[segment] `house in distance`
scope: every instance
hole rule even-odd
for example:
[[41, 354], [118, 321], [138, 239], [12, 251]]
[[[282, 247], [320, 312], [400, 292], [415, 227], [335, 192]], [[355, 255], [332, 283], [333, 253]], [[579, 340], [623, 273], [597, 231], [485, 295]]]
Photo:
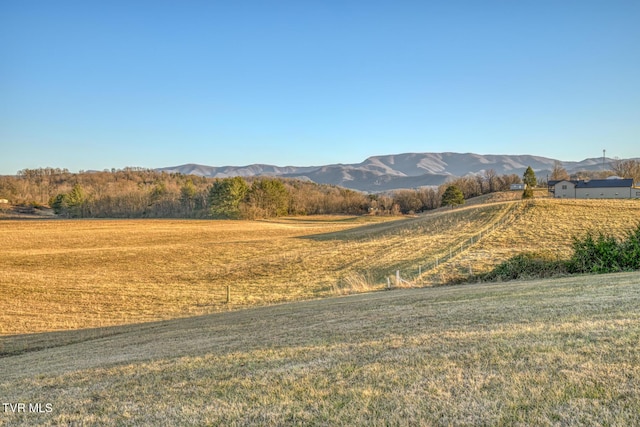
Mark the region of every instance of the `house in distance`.
[[548, 182], [549, 192], [556, 198], [595, 199], [617, 199], [640, 198], [640, 188], [634, 187], [633, 179], [624, 179], [617, 177], [611, 177], [607, 179], [577, 180], [557, 180]]

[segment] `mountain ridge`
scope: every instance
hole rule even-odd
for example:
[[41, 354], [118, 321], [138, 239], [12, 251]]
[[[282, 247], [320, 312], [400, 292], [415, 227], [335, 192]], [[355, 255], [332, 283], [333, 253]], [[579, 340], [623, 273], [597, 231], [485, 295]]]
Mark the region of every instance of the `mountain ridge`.
[[[183, 165], [160, 168], [155, 170], [220, 178], [235, 177], [274, 176], [307, 180], [322, 184], [331, 184], [366, 192], [386, 191], [395, 189], [442, 185], [448, 178], [482, 174], [491, 169], [500, 175], [511, 174], [522, 175], [529, 165], [539, 177], [552, 172], [555, 162], [559, 162], [570, 173], [581, 171], [603, 170], [603, 158], [590, 158], [579, 161], [565, 161], [534, 155], [504, 155], [448, 152], [440, 153], [407, 153], [371, 156], [359, 163], [347, 164], [334, 164], [315, 166], [278, 166], [258, 163], [242, 166], [209, 166], [191, 163]], [[609, 168], [614, 159], [604, 158], [604, 168]]]

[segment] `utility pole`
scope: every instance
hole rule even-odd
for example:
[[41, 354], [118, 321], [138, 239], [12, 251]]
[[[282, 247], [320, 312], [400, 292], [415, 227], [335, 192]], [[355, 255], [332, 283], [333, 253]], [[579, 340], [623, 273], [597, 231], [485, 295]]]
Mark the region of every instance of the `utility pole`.
[[606, 153], [606, 149], [603, 149], [603, 162], [602, 167], [603, 165], [603, 170], [605, 170], [605, 163]]

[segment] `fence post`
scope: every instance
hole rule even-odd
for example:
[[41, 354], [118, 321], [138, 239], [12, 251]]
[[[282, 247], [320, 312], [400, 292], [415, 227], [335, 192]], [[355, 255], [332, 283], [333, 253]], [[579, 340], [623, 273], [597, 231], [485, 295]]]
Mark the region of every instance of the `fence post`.
[[391, 278], [387, 277], [387, 290], [390, 290], [391, 288], [391, 284], [390, 279]]
[[227, 285], [226, 292], [226, 302], [228, 305], [231, 301], [231, 286], [229, 285]]
[[400, 272], [398, 269], [396, 272], [396, 286], [400, 287]]

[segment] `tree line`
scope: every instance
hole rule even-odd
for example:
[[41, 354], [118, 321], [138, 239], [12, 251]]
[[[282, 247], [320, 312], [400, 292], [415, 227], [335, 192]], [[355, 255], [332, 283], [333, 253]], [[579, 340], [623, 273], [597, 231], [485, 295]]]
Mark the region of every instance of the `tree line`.
[[[7, 199], [15, 205], [27, 205], [35, 208], [49, 206], [59, 215], [67, 217], [143, 218], [217, 218], [250, 219], [292, 215], [341, 214], [357, 215], [362, 214], [393, 215], [417, 213], [437, 208], [443, 205], [443, 196], [447, 188], [452, 186], [459, 190], [464, 199], [499, 191], [509, 190], [511, 184], [522, 183], [522, 178], [516, 174], [500, 175], [490, 169], [482, 174], [451, 179], [440, 187], [428, 187], [375, 194], [367, 194], [333, 185], [317, 184], [309, 181], [267, 177], [212, 178], [156, 171], [151, 169], [130, 168], [73, 173], [65, 169], [50, 168], [24, 169], [14, 176], [0, 176], [0, 199]], [[639, 164], [626, 162], [619, 164], [630, 171], [620, 171], [629, 174]], [[561, 176], [563, 171], [559, 165], [553, 175]], [[449, 193], [444, 199], [444, 204], [451, 200]], [[457, 191], [454, 199], [459, 202]]]
[[[73, 218], [101, 217], [108, 218], [260, 218], [287, 215], [342, 214], [359, 214], [368, 213], [376, 198], [356, 191], [329, 185], [321, 185], [306, 181], [265, 177], [220, 179], [156, 171], [142, 168], [127, 168], [107, 171], [70, 173], [67, 169], [42, 168], [20, 170], [16, 176], [0, 176], [0, 198], [7, 199], [13, 204], [36, 208], [52, 207], [57, 215]], [[229, 193], [225, 197], [223, 189], [228, 189]]]
[[20, 170], [16, 176], [0, 176], [0, 198], [5, 198], [16, 204], [53, 208], [57, 215], [73, 218], [211, 218], [252, 219], [292, 215], [340, 214], [357, 215], [361, 214], [394, 215], [416, 213], [441, 207], [445, 190], [450, 185], [458, 187], [466, 198], [507, 189], [512, 182], [521, 182], [518, 176], [500, 176], [490, 171], [479, 177], [457, 178], [438, 188], [429, 187], [376, 194], [368, 194], [332, 185], [317, 184], [309, 181], [268, 177], [211, 178], [175, 173], [160, 172], [142, 168], [113, 169], [109, 171], [72, 173], [65, 169], [42, 168]]
[[605, 179], [612, 176], [617, 176], [623, 178], [630, 178], [634, 180], [634, 183], [640, 183], [640, 161], [633, 159], [624, 160], [616, 159], [609, 164], [609, 169], [597, 171], [579, 171], [570, 175], [560, 162], [556, 161], [549, 176], [549, 180], [574, 180], [597, 179]]

